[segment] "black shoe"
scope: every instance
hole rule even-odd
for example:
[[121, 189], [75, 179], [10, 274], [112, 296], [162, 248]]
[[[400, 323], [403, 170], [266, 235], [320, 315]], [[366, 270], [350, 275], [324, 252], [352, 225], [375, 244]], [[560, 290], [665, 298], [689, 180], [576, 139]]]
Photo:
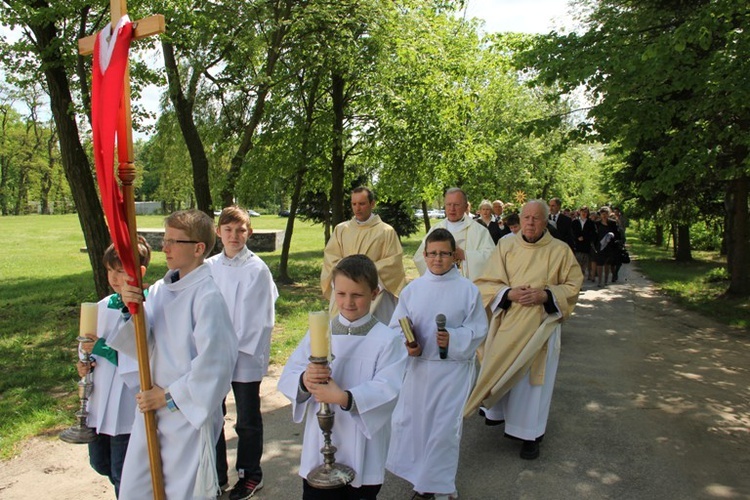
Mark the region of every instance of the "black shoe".
[[497, 426], [501, 425], [505, 423], [505, 420], [494, 420], [487, 417], [485, 417], [485, 425], [488, 426]]
[[483, 408], [479, 408], [478, 413], [480, 417], [484, 417], [486, 416], [485, 411]]
[[235, 485], [230, 492], [229, 497], [230, 500], [246, 500], [252, 498], [258, 490], [260, 490], [263, 486], [263, 480], [258, 481], [251, 479], [240, 479]]
[[536, 440], [532, 441], [524, 440], [522, 446], [520, 453], [520, 458], [527, 460], [533, 460], [538, 458], [540, 454], [539, 446], [539, 442]]
[[435, 498], [435, 494], [433, 493], [420, 493], [415, 491], [413, 496], [411, 500], [434, 500]]

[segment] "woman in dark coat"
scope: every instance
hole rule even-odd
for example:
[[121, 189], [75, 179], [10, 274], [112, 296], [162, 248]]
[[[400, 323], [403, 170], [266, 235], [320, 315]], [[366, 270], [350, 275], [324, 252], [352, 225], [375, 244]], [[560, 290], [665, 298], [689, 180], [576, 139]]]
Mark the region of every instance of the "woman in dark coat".
[[603, 286], [609, 283], [609, 277], [617, 251], [617, 245], [615, 242], [621, 239], [616, 222], [609, 220], [610, 209], [605, 206], [599, 209], [600, 221], [595, 224], [596, 230], [596, 238], [594, 242], [594, 246], [596, 250], [596, 259], [598, 278], [598, 286]]

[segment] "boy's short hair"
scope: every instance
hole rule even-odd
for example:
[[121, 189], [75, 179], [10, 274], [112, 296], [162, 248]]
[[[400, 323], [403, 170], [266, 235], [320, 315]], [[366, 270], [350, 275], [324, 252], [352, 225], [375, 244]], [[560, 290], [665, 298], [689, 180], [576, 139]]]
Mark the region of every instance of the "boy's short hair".
[[518, 214], [514, 213], [511, 213], [505, 220], [505, 224], [508, 225], [520, 225], [520, 218]]
[[351, 191], [351, 194], [361, 193], [362, 192], [366, 192], [368, 197], [368, 201], [371, 203], [376, 199], [372, 190], [364, 186], [358, 186]]
[[451, 233], [446, 229], [442, 228], [438, 228], [433, 231], [429, 233], [425, 239], [425, 251], [429, 243], [434, 242], [449, 241], [451, 246], [451, 250], [455, 252], [456, 246], [455, 239]]
[[370, 287], [370, 291], [378, 289], [378, 274], [377, 269], [373, 261], [365, 255], [361, 254], [355, 254], [344, 258], [338, 263], [332, 271], [332, 281], [339, 275], [343, 275], [351, 280], [361, 284], [365, 284]]
[[211, 252], [215, 244], [216, 236], [213, 219], [203, 212], [195, 209], [190, 209], [175, 212], [165, 218], [164, 226], [183, 231], [191, 239], [205, 244], [204, 257], [208, 256]]
[[233, 223], [244, 223], [249, 229], [251, 226], [251, 221], [248, 212], [236, 205], [235, 205], [224, 208], [221, 212], [219, 216], [218, 226]]
[[[111, 244], [105, 251], [102, 258], [102, 264], [108, 269], [118, 270], [123, 268], [122, 263], [113, 244]], [[151, 256], [151, 248], [146, 239], [142, 236], [138, 236], [138, 251], [140, 263], [140, 266], [148, 267]]]

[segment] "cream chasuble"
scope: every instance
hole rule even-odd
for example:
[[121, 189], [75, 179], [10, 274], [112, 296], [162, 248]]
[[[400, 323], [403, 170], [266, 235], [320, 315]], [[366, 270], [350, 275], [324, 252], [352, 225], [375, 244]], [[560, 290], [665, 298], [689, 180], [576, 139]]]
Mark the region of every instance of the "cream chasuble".
[[490, 408], [522, 378], [531, 367], [531, 385], [541, 385], [544, 381], [544, 369], [548, 339], [558, 325], [570, 316], [577, 300], [583, 277], [574, 255], [566, 244], [546, 233], [535, 243], [525, 242], [520, 233], [512, 237], [501, 239], [492, 255], [482, 276], [474, 282], [482, 292], [484, 307], [496, 305], [507, 289], [516, 286], [528, 285], [550, 289], [558, 313], [548, 315], [543, 306], [525, 307], [512, 303], [508, 309], [495, 308], [492, 312], [488, 334], [481, 352], [483, 358], [479, 377], [464, 410], [464, 417], [473, 414], [480, 405]]

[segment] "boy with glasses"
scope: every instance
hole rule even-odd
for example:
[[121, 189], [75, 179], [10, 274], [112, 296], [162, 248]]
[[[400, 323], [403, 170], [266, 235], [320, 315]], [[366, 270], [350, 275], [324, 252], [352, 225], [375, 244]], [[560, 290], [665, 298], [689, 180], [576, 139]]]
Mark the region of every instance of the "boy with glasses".
[[[204, 260], [214, 246], [215, 234], [213, 220], [205, 213], [195, 210], [174, 212], [165, 219], [164, 251], [169, 269], [164, 278], [151, 286], [144, 306], [154, 387], [136, 394], [136, 404], [141, 412], [155, 411], [158, 430], [166, 497], [176, 499], [199, 498], [215, 498], [218, 491], [214, 447], [223, 424], [221, 404], [229, 389], [238, 350], [238, 343], [226, 304]], [[124, 466], [120, 491], [120, 499], [140, 499], [153, 497], [144, 418], [135, 418]], [[136, 358], [133, 322], [129, 321], [108, 340], [109, 346]], [[127, 304], [144, 302], [142, 290], [126, 283], [122, 287], [122, 299]]]
[[[406, 317], [412, 322], [417, 347], [407, 347], [409, 355], [404, 383], [393, 417], [393, 430], [386, 467], [394, 474], [412, 483], [415, 491], [414, 499], [442, 499], [457, 498], [455, 480], [458, 464], [460, 438], [462, 430], [462, 411], [475, 379], [475, 352], [486, 335], [488, 325], [479, 290], [469, 279], [462, 277], [454, 264], [455, 239], [448, 230], [439, 228], [431, 232], [425, 239], [424, 255], [427, 271], [404, 288], [390, 324], [391, 328], [401, 331], [399, 319]], [[444, 326], [440, 329], [435, 321], [438, 315], [443, 316]]]

